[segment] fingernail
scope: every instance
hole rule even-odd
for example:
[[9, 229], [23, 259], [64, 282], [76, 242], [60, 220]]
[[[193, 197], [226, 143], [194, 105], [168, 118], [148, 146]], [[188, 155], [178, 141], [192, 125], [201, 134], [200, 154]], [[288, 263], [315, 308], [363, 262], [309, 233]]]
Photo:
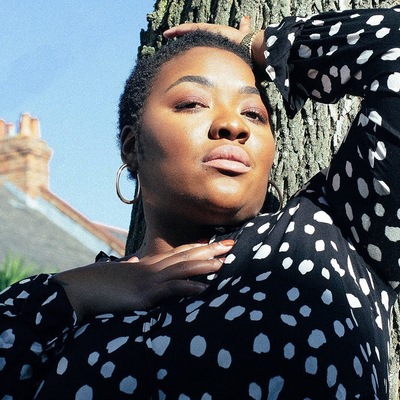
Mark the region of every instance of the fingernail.
[[242, 18], [247, 20], [250, 21], [250, 16], [246, 15]]
[[235, 241], [231, 239], [225, 239], [227, 240], [223, 240], [218, 243], [224, 246], [230, 247], [234, 245], [235, 243]]

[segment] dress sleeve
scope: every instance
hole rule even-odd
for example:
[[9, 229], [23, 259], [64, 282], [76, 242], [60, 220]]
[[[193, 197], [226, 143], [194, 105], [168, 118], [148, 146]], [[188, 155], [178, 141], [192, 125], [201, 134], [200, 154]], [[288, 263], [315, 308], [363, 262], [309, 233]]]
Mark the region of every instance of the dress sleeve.
[[280, 25], [266, 28], [266, 45], [267, 72], [269, 79], [273, 80], [283, 96], [288, 115], [293, 116], [308, 98], [325, 103], [333, 103], [346, 94], [363, 97], [361, 108], [344, 142], [332, 161], [327, 174], [326, 195], [335, 222], [373, 269], [395, 288], [399, 289], [400, 271], [400, 79], [400, 7], [391, 9], [357, 10], [322, 14], [305, 19], [293, 17], [286, 18]]
[[76, 324], [76, 316], [62, 287], [51, 281], [51, 275], [42, 274], [37, 276], [23, 280], [0, 292], [0, 398], [25, 399], [32, 399], [36, 389], [38, 372], [51, 354], [58, 351], [62, 346], [69, 330]]

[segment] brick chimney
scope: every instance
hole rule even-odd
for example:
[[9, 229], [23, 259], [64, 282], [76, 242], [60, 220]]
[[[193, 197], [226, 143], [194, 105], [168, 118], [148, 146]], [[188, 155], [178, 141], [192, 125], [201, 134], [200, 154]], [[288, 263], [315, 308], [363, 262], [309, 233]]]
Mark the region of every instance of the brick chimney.
[[14, 124], [6, 122], [0, 119], [0, 179], [9, 181], [22, 190], [31, 197], [34, 198], [40, 193], [40, 187], [49, 188], [49, 161], [52, 153], [46, 142], [41, 139], [40, 128], [39, 122], [37, 118], [33, 118], [27, 113], [23, 113], [19, 125], [19, 132], [16, 132]]

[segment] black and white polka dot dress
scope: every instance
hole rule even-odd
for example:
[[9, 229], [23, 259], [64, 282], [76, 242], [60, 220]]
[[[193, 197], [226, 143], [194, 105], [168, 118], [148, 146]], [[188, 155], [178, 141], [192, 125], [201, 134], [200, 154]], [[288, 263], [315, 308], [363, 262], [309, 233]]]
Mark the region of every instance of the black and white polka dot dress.
[[237, 243], [217, 276], [201, 295], [175, 302], [148, 312], [133, 312], [125, 315], [100, 315], [82, 325], [76, 325], [73, 311], [62, 288], [43, 275], [20, 282], [2, 293], [0, 299], [0, 399], [20, 399], [253, 399], [386, 399], [388, 395], [388, 364], [389, 316], [400, 280], [400, 12], [400, 7], [388, 10], [335, 12], [306, 19], [286, 18], [280, 25], [267, 28], [267, 73], [282, 92], [288, 112], [292, 114], [309, 98], [331, 103], [347, 93], [364, 97], [362, 107], [344, 143], [328, 169], [314, 177], [279, 213], [259, 215], [236, 232]]

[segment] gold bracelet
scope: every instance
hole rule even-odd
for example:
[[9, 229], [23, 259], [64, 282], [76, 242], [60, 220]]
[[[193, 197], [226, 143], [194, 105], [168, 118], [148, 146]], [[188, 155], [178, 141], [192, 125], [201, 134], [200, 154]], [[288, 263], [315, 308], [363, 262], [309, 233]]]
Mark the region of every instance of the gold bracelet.
[[252, 44], [254, 40], [255, 37], [259, 31], [255, 31], [245, 35], [240, 44], [243, 47], [247, 50], [250, 57], [252, 60]]

